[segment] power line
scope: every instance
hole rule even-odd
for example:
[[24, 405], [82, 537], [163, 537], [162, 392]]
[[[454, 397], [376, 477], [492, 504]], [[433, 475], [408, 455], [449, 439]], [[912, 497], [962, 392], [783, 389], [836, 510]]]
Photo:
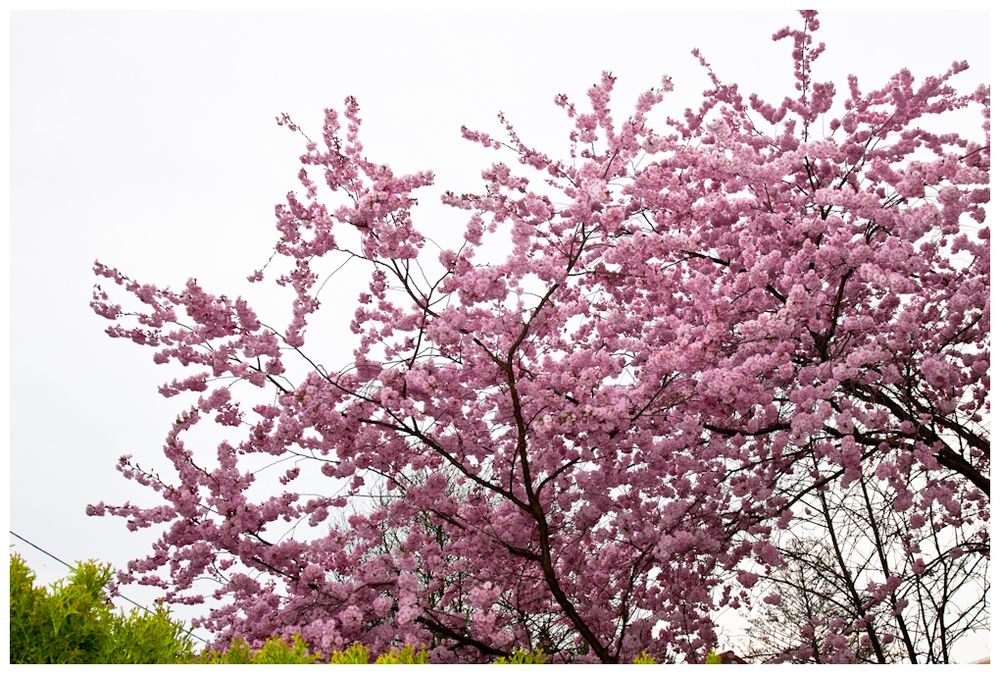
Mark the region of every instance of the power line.
[[53, 559], [59, 562], [68, 568], [72, 569], [73, 566], [44, 549], [16, 533], [10, 530], [9, 533], [25, 543], [38, 550]]
[[[43, 548], [9, 529], [10, 534], [25, 543], [72, 570], [75, 567], [51, 553]], [[145, 606], [118, 592], [115, 596], [118, 596], [151, 615], [156, 614]], [[193, 627], [186, 632], [190, 636], [198, 640], [207, 645], [207, 640], [193, 633]]]

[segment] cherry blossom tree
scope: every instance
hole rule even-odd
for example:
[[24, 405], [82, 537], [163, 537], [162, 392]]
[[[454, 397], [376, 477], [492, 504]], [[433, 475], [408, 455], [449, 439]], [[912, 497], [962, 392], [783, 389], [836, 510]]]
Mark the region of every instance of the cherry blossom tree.
[[[672, 89], [670, 78], [640, 96], [628, 118], [615, 120], [609, 107], [615, 78], [607, 73], [588, 91], [586, 108], [557, 95], [570, 127], [568, 155], [555, 158], [527, 144], [501, 115], [502, 135], [463, 128], [463, 137], [506, 156], [484, 170], [480, 194], [443, 194], [443, 203], [468, 213], [462, 244], [439, 251], [415, 221], [414, 207], [434, 181], [431, 172], [399, 175], [364, 154], [359, 103], [348, 97], [342, 111], [327, 110], [319, 141], [284, 116], [278, 122], [307, 138], [297, 189], [276, 209], [278, 238], [270, 261], [249, 280], [272, 279], [293, 294], [287, 325], [271, 328], [243, 298], [211, 293], [192, 279], [182, 290], [146, 284], [98, 262], [94, 270], [123, 300], [97, 286], [92, 307], [111, 323], [107, 333], [155, 349], [154, 361], [188, 368], [160, 391], [194, 401], [175, 421], [162, 450], [172, 469], [163, 475], [123, 456], [118, 470], [157, 493], [157, 506], [95, 504], [89, 512], [124, 517], [131, 529], [157, 526], [164, 532], [148, 557], [132, 562], [121, 579], [159, 586], [171, 603], [216, 602], [200, 622], [224, 643], [237, 636], [257, 644], [274, 634], [299, 634], [321, 654], [361, 641], [377, 652], [402, 643], [426, 644], [435, 661], [484, 661], [519, 649], [544, 649], [553, 661], [627, 662], [644, 651], [659, 659], [699, 661], [716, 645], [713, 610], [745, 605], [759, 570], [783, 565], [773, 536], [788, 526], [808, 494], [857, 481], [869, 462], [894, 511], [916, 519], [930, 507], [943, 526], [961, 526], [988, 550], [988, 273], [989, 91], [958, 92], [950, 82], [967, 67], [959, 62], [920, 83], [905, 69], [871, 92], [850, 76], [838, 107], [834, 84], [813, 79], [822, 49], [815, 12], [802, 12], [803, 26], [773, 35], [792, 46], [793, 95], [771, 103], [722, 81], [697, 50], [710, 82], [702, 103], [679, 119], [658, 119], [652, 111]], [[319, 315], [321, 278], [347, 260], [371, 271], [351, 324], [356, 340], [348, 367], [306, 338]], [[983, 137], [974, 140], [940, 127], [962, 110], [983, 112]], [[208, 453], [193, 434], [213, 423], [225, 437]], [[898, 581], [890, 568], [872, 585], [874, 594]], [[499, 261], [491, 253], [497, 241], [508, 241], [514, 252]]]

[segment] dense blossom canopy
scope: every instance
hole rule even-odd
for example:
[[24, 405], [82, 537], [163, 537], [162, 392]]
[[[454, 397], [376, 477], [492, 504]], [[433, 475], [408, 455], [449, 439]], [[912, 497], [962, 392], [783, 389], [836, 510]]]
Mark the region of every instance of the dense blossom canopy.
[[[96, 273], [129, 293], [130, 309], [97, 287], [92, 307], [111, 322], [108, 333], [154, 348], [156, 363], [181, 363], [190, 375], [162, 386], [164, 396], [193, 391], [198, 400], [176, 420], [163, 449], [174, 470], [162, 476], [123, 456], [119, 470], [160, 494], [156, 507], [96, 504], [90, 512], [125, 517], [130, 528], [160, 526], [164, 532], [148, 558], [132, 562], [124, 578], [161, 587], [172, 602], [201, 603], [205, 576], [214, 579], [214, 605], [201, 623], [225, 642], [238, 636], [258, 644], [273, 634], [298, 634], [324, 654], [358, 641], [379, 652], [403, 643], [425, 644], [436, 661], [484, 661], [520, 648], [557, 653], [556, 660], [626, 662], [645, 651], [659, 658], [700, 660], [716, 642], [712, 611], [745, 605], [760, 571], [783, 563], [773, 542], [806, 493], [858, 480], [863, 463], [877, 466], [877, 478], [916, 532], [928, 527], [971, 527], [966, 555], [988, 550], [988, 307], [989, 91], [958, 92], [950, 83], [965, 63], [919, 82], [905, 69], [871, 92], [849, 76], [845, 90], [814, 80], [817, 17], [803, 11], [803, 26], [774, 34], [791, 45], [795, 94], [772, 104], [722, 81], [697, 51], [711, 82], [702, 104], [679, 119], [657, 119], [652, 110], [671, 90], [670, 79], [641, 95], [627, 119], [613, 120], [609, 105], [615, 79], [608, 73], [589, 91], [586, 109], [557, 96], [571, 126], [569, 156], [554, 158], [526, 145], [503, 118], [504, 137], [463, 128], [463, 136], [516, 160], [489, 166], [481, 194], [443, 194], [444, 203], [469, 213], [462, 246], [436, 254], [410, 214], [433, 175], [400, 175], [366, 157], [359, 136], [360, 112], [354, 99], [326, 113], [321, 141], [308, 143], [296, 191], [276, 211], [279, 237], [266, 270], [295, 294], [287, 327], [272, 329], [244, 300], [211, 293], [192, 280], [180, 291], [144, 284], [98, 262]], [[372, 270], [350, 327], [357, 339], [350, 366], [337, 371], [307, 338], [320, 280], [345, 255]], [[981, 108], [984, 136], [974, 140], [941, 129], [950, 112]], [[211, 455], [185, 437], [211, 420], [231, 433]], [[877, 612], [899, 582], [891, 572], [867, 585], [863, 610]], [[488, 249], [498, 237], [510, 239], [514, 252], [499, 262]], [[887, 641], [863, 620], [845, 628]]]

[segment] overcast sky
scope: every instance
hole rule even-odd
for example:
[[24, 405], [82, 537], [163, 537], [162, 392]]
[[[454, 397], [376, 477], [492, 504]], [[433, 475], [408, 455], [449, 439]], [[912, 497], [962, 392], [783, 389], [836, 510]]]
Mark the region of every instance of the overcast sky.
[[[274, 240], [273, 207], [294, 186], [302, 140], [275, 125], [274, 116], [286, 111], [309, 132], [319, 131], [324, 107], [339, 106], [350, 93], [361, 103], [368, 156], [402, 171], [432, 169], [438, 175], [436, 191], [477, 189], [479, 171], [497, 157], [459, 138], [459, 125], [496, 130], [495, 113], [502, 109], [530, 143], [559, 156], [567, 146], [566, 116], [551, 103], [557, 92], [584, 101], [586, 88], [606, 69], [616, 74], [619, 111], [668, 73], [677, 87], [666, 108], [697, 105], [707, 81], [689, 52], [699, 46], [723, 79], [778, 100], [791, 91], [790, 44], [770, 42], [773, 31], [799, 18], [791, 12], [743, 13], [393, 13], [19, 13], [12, 16], [11, 437], [11, 529], [69, 562], [93, 557], [120, 566], [147, 553], [153, 533], [130, 534], [119, 519], [86, 517], [84, 507], [98, 501], [152, 503], [149, 496], [121, 478], [114, 468], [118, 456], [131, 453], [144, 465], [164, 465], [160, 447], [173, 419], [191, 400], [163, 399], [155, 389], [169, 374], [152, 362], [152, 350], [104, 336], [105, 323], [88, 308], [96, 258], [144, 281], [181, 286], [190, 275], [210, 290], [234, 295], [248, 291], [244, 277], [265, 262]], [[988, 22], [983, 13], [853, 13], [823, 13], [820, 37], [829, 46], [815, 74], [843, 86], [848, 72], [858, 74], [863, 88], [875, 88], [901, 67], [909, 67], [919, 80], [965, 58], [972, 68], [957, 81], [969, 89], [988, 79]], [[343, 312], [331, 311], [328, 363], [338, 366], [350, 358]], [[66, 569], [11, 537], [45, 583], [63, 575]], [[445, 239], [462, 223], [439, 209], [426, 208], [424, 230]], [[351, 308], [357, 283], [349, 268], [324, 302]], [[133, 587], [124, 593], [148, 602], [149, 594]]]

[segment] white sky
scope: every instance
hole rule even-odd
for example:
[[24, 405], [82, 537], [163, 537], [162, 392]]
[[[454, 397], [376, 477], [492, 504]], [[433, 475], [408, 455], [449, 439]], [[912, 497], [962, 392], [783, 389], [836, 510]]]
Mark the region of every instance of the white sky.
[[[159, 449], [173, 419], [191, 399], [163, 399], [155, 390], [169, 372], [152, 364], [152, 350], [103, 335], [105, 322], [89, 309], [95, 257], [142, 280], [179, 286], [193, 275], [209, 290], [233, 295], [248, 292], [244, 277], [264, 262], [275, 237], [272, 208], [296, 182], [301, 139], [274, 125], [274, 116], [285, 111], [316, 138], [325, 106], [339, 107], [348, 93], [359, 98], [368, 155], [402, 172], [429, 168], [438, 174], [437, 188], [422, 194], [432, 204], [443, 189], [476, 190], [480, 170], [499, 157], [460, 139], [459, 125], [496, 131], [495, 112], [504, 110], [528, 142], [559, 156], [567, 148], [565, 114], [551, 103], [557, 92], [583, 103], [586, 89], [606, 68], [618, 76], [618, 110], [669, 73], [677, 88], [666, 107], [696, 106], [707, 81], [689, 52], [700, 46], [722, 79], [775, 98], [791, 92], [790, 42], [771, 43], [774, 30], [800, 21], [792, 12], [717, 12], [707, 13], [244, 13], [16, 13], [11, 18], [11, 250], [10, 529], [70, 562], [93, 557], [119, 566], [146, 553], [154, 535], [129, 533], [120, 519], [86, 517], [84, 507], [96, 501], [151, 503], [149, 495], [122, 479], [114, 468], [118, 455], [132, 454], [145, 465], [165, 464]], [[943, 71], [955, 59], [968, 59], [972, 68], [957, 81], [969, 89], [989, 78], [989, 22], [982, 13], [830, 13], [822, 13], [820, 37], [828, 46], [815, 74], [844, 88], [847, 72], [860, 75], [862, 87], [873, 88], [904, 65], [919, 78]], [[350, 357], [343, 312], [328, 309], [330, 346], [319, 358], [338, 366]], [[11, 543], [47, 583], [65, 574], [64, 568], [11, 537]], [[459, 218], [429, 207], [422, 225], [436, 239], [461, 226]], [[343, 275], [327, 300], [349, 311], [353, 305], [352, 278]], [[147, 602], [150, 595], [132, 587], [125, 594]]]

